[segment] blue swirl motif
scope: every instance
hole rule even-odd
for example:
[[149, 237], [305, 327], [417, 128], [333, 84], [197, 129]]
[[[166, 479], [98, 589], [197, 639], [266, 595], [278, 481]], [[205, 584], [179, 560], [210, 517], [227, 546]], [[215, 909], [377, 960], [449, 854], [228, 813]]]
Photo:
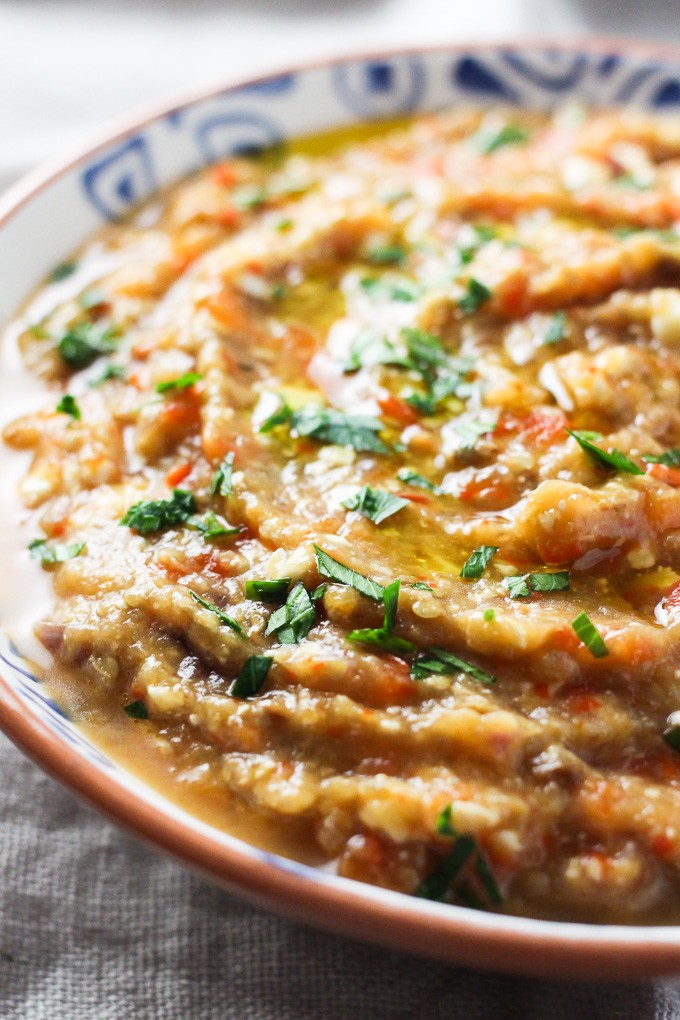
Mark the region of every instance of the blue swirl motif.
[[363, 117], [386, 117], [409, 113], [419, 108], [425, 92], [427, 77], [425, 62], [419, 57], [408, 56], [378, 61], [343, 63], [332, 68], [331, 75], [332, 86], [342, 103], [352, 112]]
[[213, 113], [197, 122], [193, 128], [196, 145], [204, 162], [210, 163], [231, 156], [250, 153], [278, 144], [283, 140], [284, 134], [274, 122], [258, 113], [250, 111]]
[[88, 166], [83, 172], [82, 183], [88, 198], [97, 211], [108, 220], [117, 220], [154, 191], [157, 185], [152, 159], [147, 139], [139, 135], [126, 140]]
[[62, 708], [48, 695], [27, 661], [8, 639], [4, 633], [0, 631], [0, 662], [4, 666], [2, 678], [26, 705], [29, 712], [37, 717], [63, 740], [91, 762], [101, 768], [111, 771], [118, 767], [111, 760], [88, 741], [77, 729]]

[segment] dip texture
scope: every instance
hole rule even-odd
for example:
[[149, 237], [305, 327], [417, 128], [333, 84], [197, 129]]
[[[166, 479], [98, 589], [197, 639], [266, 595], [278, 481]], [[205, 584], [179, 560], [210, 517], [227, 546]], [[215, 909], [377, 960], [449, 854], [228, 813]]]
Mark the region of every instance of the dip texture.
[[500, 111], [446, 113], [342, 141], [329, 139], [215, 165], [161, 195], [127, 222], [108, 228], [45, 283], [45, 318], [23, 323], [20, 342], [27, 365], [45, 380], [45, 410], [9, 425], [4, 441], [35, 456], [20, 490], [36, 521], [31, 553], [53, 576], [56, 607], [37, 633], [75, 688], [82, 711], [125, 726], [143, 755], [156, 744], [182, 779], [246, 807], [258, 824], [288, 834], [291, 855], [334, 863], [340, 874], [428, 898], [536, 916], [645, 923], [680, 919], [680, 234], [680, 121], [569, 108], [549, 116]]

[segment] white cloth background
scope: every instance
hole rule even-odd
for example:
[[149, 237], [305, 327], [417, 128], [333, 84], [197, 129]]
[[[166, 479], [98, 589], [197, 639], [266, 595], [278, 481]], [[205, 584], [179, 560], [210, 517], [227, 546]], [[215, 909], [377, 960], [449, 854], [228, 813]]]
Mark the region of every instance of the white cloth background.
[[[572, 1020], [573, 1016], [606, 1020], [680, 1020], [680, 985], [661, 982], [624, 986], [530, 981], [462, 970], [317, 933], [255, 909], [207, 885], [112, 827], [51, 781], [0, 736], [0, 1020], [375, 1020], [454, 1020]], [[564, 37], [596, 32], [680, 43], [680, 21], [673, 1], [644, 4], [631, 0], [153, 0], [0, 0], [0, 188], [43, 157], [54, 155], [100, 128], [110, 118], [184, 88], [195, 89], [229, 77], [351, 50], [543, 34]]]

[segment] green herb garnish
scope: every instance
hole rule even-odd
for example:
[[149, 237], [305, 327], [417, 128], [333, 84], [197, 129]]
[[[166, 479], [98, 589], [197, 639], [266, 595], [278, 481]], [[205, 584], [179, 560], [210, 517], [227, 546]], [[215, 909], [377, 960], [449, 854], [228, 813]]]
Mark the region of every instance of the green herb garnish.
[[530, 138], [529, 132], [518, 124], [508, 123], [495, 132], [480, 131], [474, 136], [478, 151], [484, 155], [488, 155], [503, 147], [510, 145], [525, 144]]
[[56, 266], [47, 279], [49, 283], [55, 283], [60, 282], [74, 274], [77, 268], [77, 263], [73, 261], [66, 261]]
[[281, 404], [278, 409], [268, 416], [261, 424], [259, 428], [259, 433], [267, 433], [276, 427], [290, 423], [292, 416], [292, 410], [286, 401], [281, 398]]
[[322, 550], [318, 546], [314, 545], [317, 569], [322, 576], [328, 577], [331, 581], [352, 587], [361, 593], [377, 601], [382, 601], [385, 590], [380, 584], [367, 578], [363, 575], [341, 563]]
[[222, 496], [226, 498], [230, 496], [232, 491], [234, 453], [229, 451], [213, 476], [211, 487], [211, 494]]
[[408, 505], [410, 501], [384, 491], [371, 489], [369, 486], [365, 486], [353, 496], [342, 502], [342, 506], [350, 510], [357, 511], [377, 525]]
[[[493, 905], [499, 905], [502, 901], [502, 896], [492, 872], [474, 837], [457, 833], [453, 821], [452, 804], [447, 806], [439, 814], [436, 821], [436, 830], [438, 835], [451, 838], [454, 842], [448, 855], [428, 877], [423, 880], [415, 892], [415, 896], [441, 902], [452, 892], [457, 895], [465, 904], [477, 907], [484, 907], [484, 903], [480, 901], [470, 887], [470, 881], [474, 878], [475, 885], [480, 886], [488, 901]], [[470, 873], [466, 878], [464, 870]]]
[[466, 578], [478, 578], [481, 576], [495, 554], [499, 551], [498, 547], [482, 545], [473, 551], [473, 552], [464, 564], [460, 572], [460, 576]]
[[438, 491], [437, 486], [425, 477], [410, 469], [406, 468], [401, 468], [397, 473], [397, 478], [401, 481], [414, 487], [421, 488], [434, 493]]
[[383, 625], [379, 628], [363, 628], [351, 631], [347, 636], [348, 640], [369, 646], [398, 655], [411, 653], [416, 651], [416, 645], [409, 641], [393, 634], [393, 630], [396, 623], [398, 600], [401, 581], [397, 579], [385, 588], [383, 594], [383, 601], [385, 610]]
[[288, 594], [285, 604], [271, 615], [265, 632], [265, 636], [276, 635], [281, 644], [293, 644], [298, 643], [305, 638], [317, 621], [317, 613], [312, 598], [302, 582], [298, 582]]
[[245, 586], [245, 595], [247, 599], [266, 603], [276, 603], [285, 600], [292, 580], [290, 577], [268, 580], [247, 580]]
[[467, 284], [467, 292], [458, 302], [458, 307], [466, 314], [473, 314], [492, 297], [492, 291], [482, 283], [474, 278], [470, 277]]
[[82, 416], [81, 411], [75, 397], [69, 394], [64, 394], [56, 407], [56, 412], [67, 414], [75, 420], [80, 420]]
[[326, 409], [314, 406], [307, 406], [291, 414], [291, 425], [293, 432], [299, 436], [308, 437], [321, 442], [351, 447], [360, 452], [388, 453], [388, 446], [378, 437], [384, 426], [380, 420], [369, 416], [351, 415], [332, 409]]
[[481, 437], [495, 431], [496, 427], [496, 422], [490, 420], [475, 419], [464, 421], [459, 420], [453, 422], [452, 427], [461, 440], [463, 449], [470, 450], [474, 448]]
[[75, 558], [85, 550], [86, 546], [84, 542], [79, 542], [66, 545], [64, 544], [48, 544], [46, 539], [36, 539], [29, 544], [28, 548], [33, 558], [39, 559], [44, 566], [49, 566]]
[[136, 700], [123, 706], [123, 712], [131, 718], [139, 720], [145, 720], [149, 718], [149, 713], [146, 706], [142, 700]]
[[419, 590], [424, 590], [430, 592], [434, 591], [431, 586], [426, 583], [422, 582], [413, 582], [410, 586], [411, 588]]
[[647, 454], [643, 455], [642, 459], [648, 463], [656, 463], [671, 467], [680, 467], [680, 449], [674, 448], [659, 455]]
[[267, 656], [253, 655], [248, 658], [240, 672], [229, 689], [229, 694], [234, 697], [245, 698], [256, 695], [263, 686], [272, 663], [273, 659]]
[[110, 328], [104, 330], [90, 322], [80, 322], [73, 326], [62, 336], [57, 345], [58, 352], [69, 367], [76, 369], [86, 368], [98, 358], [113, 352], [116, 346], [115, 340], [116, 332]]
[[588, 616], [585, 612], [581, 612], [572, 622], [572, 627], [579, 638], [586, 646], [594, 657], [603, 657], [608, 655], [608, 649], [604, 640]]
[[106, 365], [100, 374], [95, 378], [91, 380], [88, 384], [90, 388], [95, 388], [101, 385], [105, 382], [115, 379], [125, 379], [125, 368], [121, 365], [111, 363]]
[[477, 667], [442, 648], [435, 646], [431, 646], [414, 660], [411, 669], [411, 677], [415, 680], [421, 680], [433, 674], [454, 674], [458, 672], [462, 672], [485, 684], [496, 683], [496, 678]]
[[186, 389], [194, 385], [203, 378], [202, 374], [194, 372], [188, 372], [174, 379], [158, 383], [155, 388], [159, 394], [163, 394], [167, 392], [172, 392]]
[[212, 511], [208, 511], [201, 517], [192, 517], [186, 522], [191, 528], [202, 533], [206, 539], [213, 539], [228, 536], [233, 536], [241, 531], [240, 526], [232, 526], [223, 518]]
[[343, 370], [346, 374], [362, 369], [379, 365], [390, 365], [402, 367], [409, 367], [409, 361], [400, 355], [394, 345], [384, 336], [371, 329], [364, 329], [359, 332], [352, 342], [349, 359]]
[[366, 254], [367, 261], [376, 266], [393, 265], [403, 265], [407, 256], [406, 250], [402, 246], [396, 245], [384, 245], [372, 247]]
[[373, 300], [385, 300], [403, 302], [411, 302], [417, 299], [421, 292], [420, 286], [405, 276], [395, 276], [395, 278], [363, 278], [360, 282], [361, 289]]
[[257, 185], [244, 185], [232, 193], [231, 198], [232, 203], [238, 208], [244, 211], [250, 211], [260, 208], [267, 201], [268, 197], [267, 191], [263, 186]]
[[191, 589], [189, 589], [190, 596], [203, 608], [214, 614], [222, 624], [228, 627], [240, 636], [244, 636], [244, 631], [240, 624], [234, 619], [226, 614], [214, 604], [204, 599]]
[[144, 536], [170, 528], [178, 524], [187, 522], [195, 513], [197, 509], [195, 497], [190, 491], [175, 489], [170, 500], [141, 501], [130, 507], [119, 524], [129, 527], [139, 534]]
[[608, 452], [593, 444], [588, 437], [591, 433], [578, 432], [565, 428], [566, 432], [576, 440], [583, 450], [599, 468], [609, 471], [627, 473], [634, 475], [644, 475], [644, 471], [621, 451], [614, 449]]
[[529, 573], [522, 575], [515, 575], [504, 578], [511, 598], [527, 597], [534, 592], [548, 592], [569, 590], [570, 584], [570, 576], [568, 571]]
[[564, 339], [565, 334], [566, 318], [564, 311], [557, 311], [552, 317], [547, 327], [543, 336], [543, 343], [547, 345], [552, 345], [557, 343]]

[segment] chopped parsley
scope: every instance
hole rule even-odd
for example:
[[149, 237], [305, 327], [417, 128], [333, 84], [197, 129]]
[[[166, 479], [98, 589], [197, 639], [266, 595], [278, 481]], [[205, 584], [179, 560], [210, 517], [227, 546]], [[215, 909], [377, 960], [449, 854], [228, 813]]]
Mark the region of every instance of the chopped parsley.
[[232, 526], [223, 518], [212, 511], [208, 511], [201, 517], [192, 517], [186, 522], [191, 528], [202, 533], [206, 539], [213, 539], [222, 537], [235, 535], [241, 531], [240, 526]]
[[258, 694], [264, 683], [273, 661], [270, 656], [254, 655], [248, 658], [240, 672], [232, 684], [229, 690], [230, 695], [237, 698], [246, 698]]
[[347, 636], [348, 640], [395, 654], [408, 654], [416, 651], [416, 645], [409, 641], [393, 634], [397, 613], [399, 593], [401, 582], [397, 579], [385, 588], [383, 593], [384, 613], [384, 620], [381, 628], [363, 628], [351, 631]]
[[138, 720], [145, 720], [149, 718], [149, 713], [146, 706], [142, 700], [136, 700], [123, 706], [123, 710], [130, 718]]
[[293, 219], [287, 218], [283, 218], [275, 224], [275, 229], [279, 232], [287, 232], [293, 227], [294, 223]]
[[418, 473], [408, 468], [401, 468], [397, 473], [398, 480], [415, 487], [424, 489], [431, 492], [435, 493], [439, 490], [434, 483]]
[[404, 367], [409, 367], [409, 362], [399, 353], [394, 345], [384, 336], [370, 328], [361, 330], [354, 339], [351, 346], [349, 359], [343, 370], [346, 374], [357, 371], [362, 368], [372, 367], [378, 365], [390, 365]]
[[234, 454], [233, 452], [228, 452], [213, 476], [211, 487], [211, 494], [226, 497], [231, 495], [232, 489]]
[[390, 279], [385, 276], [378, 278], [365, 277], [360, 280], [360, 287], [371, 300], [385, 300], [401, 302], [411, 302], [417, 299], [422, 291], [419, 285], [405, 276], [400, 276], [396, 274], [390, 274]]
[[599, 658], [608, 655], [608, 649], [604, 640], [588, 616], [585, 612], [581, 612], [572, 622], [572, 627], [579, 638], [586, 646], [594, 657]]
[[385, 590], [380, 584], [367, 578], [363, 575], [341, 563], [322, 550], [318, 546], [314, 545], [316, 556], [316, 563], [318, 571], [322, 576], [328, 577], [331, 581], [352, 587], [361, 593], [377, 601], [382, 601]]
[[644, 471], [621, 451], [614, 449], [608, 452], [593, 443], [590, 439], [599, 438], [595, 433], [578, 432], [565, 428], [566, 432], [576, 440], [582, 449], [599, 468], [612, 472], [628, 473], [634, 475], [643, 475]]
[[367, 261], [373, 265], [379, 266], [390, 265], [402, 265], [406, 261], [407, 253], [405, 249], [399, 245], [393, 244], [391, 245], [376, 245], [368, 250], [366, 256]]
[[197, 506], [194, 495], [187, 490], [175, 489], [170, 500], [141, 501], [131, 506], [121, 520], [120, 524], [129, 527], [140, 535], [144, 536], [170, 528], [178, 524], [187, 522], [196, 512]]
[[244, 631], [240, 624], [221, 610], [214, 604], [204, 599], [191, 589], [189, 589], [189, 593], [196, 603], [197, 603], [203, 608], [214, 614], [222, 624], [228, 627], [240, 636], [244, 636]]
[[458, 307], [466, 314], [473, 314], [480, 308], [491, 298], [492, 294], [491, 290], [477, 279], [470, 277], [467, 284], [467, 292], [458, 302]]
[[292, 416], [292, 410], [286, 401], [281, 398], [281, 403], [279, 408], [267, 417], [261, 424], [259, 428], [259, 432], [265, 434], [269, 432], [273, 429], [279, 426], [285, 425], [290, 423]]
[[426, 394], [413, 394], [407, 397], [407, 402], [421, 413], [431, 415], [435, 413], [441, 401], [452, 395], [459, 397], [465, 396], [470, 385], [467, 379], [474, 366], [473, 359], [449, 354], [436, 336], [421, 330], [412, 328], [406, 328], [400, 333], [406, 344], [409, 360], [409, 367], [421, 374], [426, 390]]
[[506, 577], [505, 581], [510, 597], [515, 599], [529, 596], [534, 592], [548, 592], [569, 590], [570, 584], [570, 572], [566, 571], [531, 573]]
[[422, 590], [430, 592], [434, 592], [431, 586], [424, 582], [414, 582], [409, 586], [413, 589]]
[[125, 371], [124, 366], [112, 363], [108, 363], [104, 368], [100, 374], [93, 379], [88, 384], [90, 388], [95, 388], [101, 385], [105, 382], [115, 379], [125, 379]]
[[40, 560], [43, 566], [49, 566], [75, 558], [85, 550], [86, 546], [84, 542], [71, 543], [67, 545], [58, 543], [49, 545], [46, 539], [36, 539], [29, 544], [28, 548], [32, 557]]
[[77, 369], [86, 368], [101, 356], [111, 354], [116, 348], [115, 338], [116, 334], [114, 330], [109, 328], [103, 330], [98, 326], [90, 322], [85, 321], [76, 324], [63, 334], [57, 345], [58, 352], [64, 361], [70, 368]]
[[502, 126], [499, 130], [492, 132], [482, 130], [474, 136], [478, 151], [484, 155], [489, 155], [504, 147], [511, 145], [524, 144], [530, 139], [530, 134], [526, 129], [515, 123], [509, 123]]
[[260, 185], [245, 185], [235, 190], [231, 196], [232, 203], [239, 209], [245, 211], [251, 211], [259, 208], [268, 200], [268, 194], [266, 189]]
[[483, 545], [473, 551], [473, 552], [464, 564], [460, 572], [460, 576], [466, 578], [479, 578], [484, 572], [494, 555], [499, 551], [498, 547]]
[[493, 432], [496, 428], [496, 422], [489, 420], [478, 419], [468, 420], [469, 421], [459, 420], [453, 422], [452, 427], [461, 440], [463, 450], [469, 450], [474, 449], [479, 439], [483, 436]]
[[369, 416], [351, 415], [332, 409], [327, 409], [315, 406], [308, 406], [293, 412], [290, 419], [293, 432], [298, 436], [308, 437], [321, 442], [351, 447], [360, 452], [388, 453], [388, 448], [379, 436], [384, 426], [380, 420]]
[[287, 595], [286, 602], [270, 616], [265, 633], [267, 637], [275, 634], [281, 644], [293, 644], [298, 643], [305, 638], [317, 621], [317, 613], [312, 598], [302, 582], [298, 582]]
[[58, 283], [74, 274], [77, 268], [77, 263], [73, 261], [66, 261], [56, 266], [47, 279], [49, 283]]
[[421, 882], [415, 892], [415, 896], [441, 902], [450, 894], [454, 894], [466, 905], [484, 909], [485, 901], [496, 906], [502, 902], [502, 896], [490, 867], [474, 836], [458, 834], [453, 823], [452, 805], [448, 804], [439, 814], [436, 821], [436, 831], [439, 836], [452, 838], [453, 843], [448, 854], [435, 870]]
[[674, 448], [659, 455], [645, 454], [642, 458], [646, 463], [659, 464], [670, 467], [680, 467], [680, 449]]
[[564, 311], [557, 311], [552, 317], [543, 335], [543, 343], [547, 345], [553, 345], [561, 341], [565, 337], [566, 317]]
[[203, 376], [195, 372], [188, 372], [174, 379], [158, 383], [155, 388], [159, 394], [163, 394], [167, 392], [173, 392], [190, 388], [198, 382], [202, 380]]
[[481, 247], [490, 241], [496, 239], [497, 233], [494, 228], [486, 225], [481, 224], [479, 225], [470, 225], [476, 236], [474, 243], [468, 245], [464, 245], [458, 248], [458, 253], [461, 265], [468, 265], [474, 258]]
[[436, 646], [431, 646], [418, 656], [411, 665], [411, 677], [415, 680], [421, 680], [433, 674], [446, 675], [462, 672], [484, 684], [496, 683], [496, 678], [474, 665], [446, 650]]
[[56, 412], [66, 414], [75, 420], [80, 420], [82, 416], [80, 408], [76, 400], [76, 398], [69, 394], [64, 394], [56, 407]]
[[377, 525], [410, 504], [408, 500], [384, 491], [371, 489], [367, 484], [353, 496], [342, 502], [342, 506], [350, 510], [357, 511]]
[[290, 577], [267, 580], [247, 580], [245, 586], [245, 598], [255, 601], [266, 603], [276, 603], [285, 600], [292, 581]]

